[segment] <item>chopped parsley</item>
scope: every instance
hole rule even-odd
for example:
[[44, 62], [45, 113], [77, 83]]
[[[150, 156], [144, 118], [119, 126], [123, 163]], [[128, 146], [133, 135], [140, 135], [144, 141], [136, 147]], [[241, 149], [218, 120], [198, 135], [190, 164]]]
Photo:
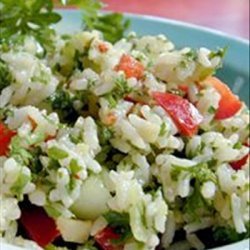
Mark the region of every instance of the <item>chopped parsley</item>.
[[213, 233], [213, 237], [216, 243], [220, 245], [222, 245], [232, 243], [246, 239], [250, 237], [250, 228], [248, 224], [247, 231], [248, 232], [240, 234], [238, 233], [237, 233], [235, 229], [230, 227], [218, 227], [214, 228]]
[[130, 20], [124, 18], [123, 14], [119, 13], [109, 13], [105, 14], [99, 12], [105, 5], [99, 0], [63, 0], [62, 2], [65, 4], [72, 4], [77, 6], [81, 8], [83, 12], [84, 30], [97, 30], [103, 33], [104, 39], [112, 43], [114, 43], [119, 40], [123, 38], [125, 33], [128, 29], [130, 25]]
[[54, 146], [48, 149], [48, 156], [53, 159], [56, 160], [60, 160], [68, 157], [68, 153], [61, 149], [57, 147]]
[[124, 242], [132, 236], [132, 234], [130, 226], [129, 214], [125, 213], [120, 213], [112, 211], [110, 211], [105, 214], [104, 213], [104, 217], [107, 221], [110, 227], [114, 228], [117, 233], [122, 236], [118, 239], [113, 241], [117, 244]]
[[167, 127], [165, 122], [164, 121], [161, 125], [160, 129], [159, 136], [164, 136], [167, 132]]
[[212, 106], [210, 106], [208, 110], [208, 113], [211, 114], [215, 114], [216, 110], [217, 109]]
[[12, 76], [9, 69], [7, 64], [2, 60], [0, 58], [0, 94], [2, 90], [6, 87], [10, 85], [12, 81]]
[[228, 47], [223, 47], [225, 48], [219, 48], [219, 49], [215, 51], [211, 51], [209, 55], [209, 58], [210, 60], [216, 57], [224, 58], [225, 55], [228, 49]]
[[65, 90], [64, 90], [61, 88], [60, 88], [56, 90], [56, 92], [48, 100], [52, 107], [52, 109], [56, 111], [59, 115], [61, 121], [64, 122], [74, 123], [78, 117], [79, 116], [77, 111], [76, 111], [74, 107], [74, 103], [75, 99]]
[[115, 108], [119, 100], [123, 99], [125, 96], [132, 92], [132, 88], [129, 87], [126, 80], [122, 75], [121, 77], [117, 78], [115, 82], [115, 85], [111, 92], [103, 96], [108, 100], [110, 107], [111, 108]]
[[207, 163], [200, 163], [196, 165], [189, 167], [185, 167], [173, 165], [172, 167], [171, 176], [174, 179], [172, 180], [177, 180], [181, 172], [184, 171], [191, 174], [192, 177], [196, 179], [200, 182], [203, 183], [201, 182], [211, 181], [216, 183], [217, 181], [216, 175], [215, 174], [209, 167]]

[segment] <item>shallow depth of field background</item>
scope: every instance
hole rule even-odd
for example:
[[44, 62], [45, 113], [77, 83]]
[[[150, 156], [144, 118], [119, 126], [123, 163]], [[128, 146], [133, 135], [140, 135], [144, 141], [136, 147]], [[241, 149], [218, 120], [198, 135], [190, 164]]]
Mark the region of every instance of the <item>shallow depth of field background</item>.
[[169, 18], [183, 21], [201, 25], [217, 29], [234, 36], [238, 36], [242, 38], [249, 39], [249, 0], [102, 0], [109, 5], [107, 9], [115, 11], [135, 13], [151, 15]]

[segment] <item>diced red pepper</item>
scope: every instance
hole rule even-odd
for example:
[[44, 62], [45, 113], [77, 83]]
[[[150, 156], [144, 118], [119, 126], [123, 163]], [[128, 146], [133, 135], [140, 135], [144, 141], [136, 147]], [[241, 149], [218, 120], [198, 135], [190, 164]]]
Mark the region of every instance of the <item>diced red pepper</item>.
[[235, 161], [230, 163], [231, 167], [235, 170], [239, 170], [242, 169], [242, 168], [246, 163], [249, 157], [249, 154], [245, 156], [241, 159], [237, 161]]
[[139, 80], [140, 79], [143, 77], [144, 73], [144, 67], [141, 63], [131, 56], [129, 55], [123, 55], [121, 58], [119, 63], [115, 68], [116, 71], [124, 71], [126, 78], [130, 78], [133, 77]]
[[102, 250], [123, 250], [124, 246], [120, 244], [116, 244], [112, 241], [118, 240], [120, 237], [120, 235], [115, 232], [114, 233], [114, 229], [110, 227], [107, 227], [95, 235], [95, 240], [99, 246], [100, 246]]
[[98, 46], [99, 51], [102, 53], [106, 53], [107, 52], [109, 48], [108, 47], [105, 43], [100, 43]]
[[184, 96], [187, 96], [188, 94], [188, 88], [189, 90], [188, 85], [184, 84], [178, 86], [179, 90], [181, 90], [183, 92]]
[[236, 114], [241, 108], [243, 103], [239, 100], [238, 96], [234, 95], [228, 86], [216, 77], [210, 77], [203, 81], [204, 84], [208, 84], [213, 86], [219, 93], [221, 97], [220, 101], [219, 102], [219, 106], [217, 110], [215, 115], [215, 119], [220, 120], [229, 118]]
[[8, 154], [9, 150], [9, 145], [11, 141], [12, 137], [16, 135], [16, 132], [11, 130], [7, 128], [4, 124], [0, 123], [0, 156], [6, 156]]
[[28, 208], [24, 208], [22, 211], [20, 221], [30, 238], [38, 244], [39, 246], [44, 247], [53, 242], [60, 234], [59, 230], [57, 228], [55, 221], [47, 215], [43, 208], [32, 205], [31, 204]]
[[171, 117], [175, 123], [178, 128], [180, 133], [184, 136], [191, 136], [197, 133], [199, 126], [199, 125], [202, 121], [203, 118], [193, 104], [188, 101], [180, 96], [168, 93], [154, 92], [153, 97], [158, 105], [160, 105]]

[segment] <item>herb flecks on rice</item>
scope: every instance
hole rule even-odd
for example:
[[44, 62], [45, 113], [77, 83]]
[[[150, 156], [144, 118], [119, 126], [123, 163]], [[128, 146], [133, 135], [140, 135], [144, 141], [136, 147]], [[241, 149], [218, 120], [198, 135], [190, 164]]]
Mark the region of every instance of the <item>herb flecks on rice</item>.
[[[224, 49], [212, 51], [205, 48], [194, 50], [190, 48], [176, 49], [166, 36], [138, 36], [134, 33], [122, 37], [120, 32], [111, 39], [104, 26], [102, 31], [85, 31], [66, 36], [51, 33], [51, 48], [46, 50], [40, 39], [30, 33], [17, 42], [0, 45], [0, 202], [1, 206], [0, 221], [0, 236], [3, 241], [39, 249], [35, 243], [20, 238], [17, 226], [20, 221], [33, 239], [22, 212], [30, 206], [42, 208], [42, 215], [47, 216], [55, 228], [55, 237], [60, 234], [65, 244], [65, 249], [97, 249], [107, 243], [116, 249], [138, 249], [153, 250], [160, 244], [165, 248], [175, 244], [198, 249], [233, 242], [249, 236], [249, 225], [249, 109], [217, 79], [211, 76], [222, 64]], [[214, 236], [214, 242], [209, 244], [199, 232], [209, 229]], [[111, 17], [119, 21], [121, 30], [128, 25], [120, 21], [120, 16], [107, 16], [108, 27], [113, 24]], [[52, 236], [48, 249], [62, 249], [53, 244]], [[100, 19], [93, 20], [94, 28], [99, 28]], [[228, 111], [225, 97], [231, 105]], [[69, 242], [73, 243], [72, 247], [67, 248]], [[45, 247], [40, 241], [40, 246]]]

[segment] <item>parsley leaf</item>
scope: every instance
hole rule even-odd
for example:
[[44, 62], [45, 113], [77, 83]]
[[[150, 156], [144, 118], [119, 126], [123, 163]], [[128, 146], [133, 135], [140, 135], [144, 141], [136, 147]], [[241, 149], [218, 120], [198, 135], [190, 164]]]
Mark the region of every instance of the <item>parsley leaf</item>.
[[65, 122], [74, 123], [78, 117], [78, 114], [75, 108], [74, 109], [74, 104], [75, 98], [70, 95], [68, 91], [61, 89], [63, 88], [58, 88], [54, 94], [50, 97], [48, 101], [51, 105], [53, 110], [55, 110], [59, 115], [61, 121]]
[[175, 180], [177, 180], [180, 173], [180, 172], [184, 171], [189, 172], [192, 176], [192, 177], [196, 179], [200, 182], [202, 183], [207, 181], [211, 181], [215, 183], [217, 182], [217, 179], [215, 174], [209, 167], [207, 163], [200, 163], [191, 167], [185, 167], [173, 165], [173, 168], [171, 172], [171, 177]]
[[8, 66], [5, 62], [0, 59], [0, 94], [2, 90], [6, 87], [11, 84], [12, 78], [12, 76], [9, 70]]
[[220, 245], [222, 245], [236, 242], [241, 240], [246, 239], [250, 237], [250, 228], [248, 225], [247, 230], [247, 232], [241, 234], [237, 233], [235, 229], [230, 227], [224, 228], [226, 227], [216, 227], [213, 231], [213, 237], [215, 241], [216, 242]]
[[[53, 11], [53, 0], [31, 0], [27, 1], [19, 0], [1, 0], [0, 11], [0, 43], [9, 43], [11, 40], [26, 34], [33, 36], [43, 45], [49, 43], [49, 34], [53, 33], [53, 29], [50, 29], [50, 25], [57, 23], [61, 20], [61, 16]], [[46, 34], [46, 36], [43, 35]]]
[[227, 46], [223, 48], [219, 48], [219, 49], [215, 51], [211, 51], [209, 55], [209, 58], [210, 60], [216, 57], [219, 57], [224, 58], [226, 53], [227, 53], [228, 47], [229, 46]]
[[130, 20], [124, 20], [124, 19], [123, 15], [119, 13], [99, 14], [95, 17], [91, 16], [90, 13], [86, 13], [84, 18], [85, 24], [85, 29], [90, 30], [95, 29], [100, 31], [103, 33], [104, 39], [112, 43], [114, 43], [123, 38], [124, 36], [125, 31], [129, 28], [130, 24]]
[[124, 16], [120, 13], [110, 13], [104, 14], [99, 11], [105, 6], [102, 2], [98, 0], [63, 0], [64, 4], [71, 4], [76, 5], [82, 9], [83, 13], [84, 29], [87, 30], [97, 30], [103, 33], [104, 39], [112, 43], [114, 43], [124, 37], [124, 34], [130, 25], [130, 20], [124, 18]]
[[129, 223], [129, 215], [127, 213], [123, 213], [123, 214], [117, 212], [111, 211], [104, 214], [104, 218], [107, 220], [108, 224], [112, 227], [123, 226], [127, 226]]
[[112, 108], [116, 107], [116, 106], [119, 100], [124, 98], [127, 95], [132, 92], [132, 88], [128, 86], [126, 79], [122, 76], [122, 77], [116, 79], [115, 84], [115, 86], [110, 93], [104, 95], [104, 96], [108, 101], [111, 109]]
[[104, 213], [104, 217], [107, 221], [109, 225], [110, 226], [115, 229], [115, 232], [122, 236], [118, 239], [112, 241], [114, 242], [112, 243], [119, 244], [124, 242], [132, 236], [132, 234], [129, 222], [130, 221], [129, 216], [129, 214], [125, 213], [119, 213], [114, 211], [110, 211], [105, 214]]

